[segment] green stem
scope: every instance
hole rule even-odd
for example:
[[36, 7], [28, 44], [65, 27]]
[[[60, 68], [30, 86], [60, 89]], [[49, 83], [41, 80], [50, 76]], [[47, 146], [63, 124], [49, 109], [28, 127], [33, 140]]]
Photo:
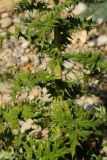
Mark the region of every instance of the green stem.
[[[61, 35], [60, 26], [58, 25], [56, 25], [54, 29], [54, 43], [55, 47], [57, 50], [57, 56], [60, 57], [61, 55]], [[62, 63], [60, 60], [56, 65], [54, 71], [55, 76], [59, 79], [63, 78], [62, 77], [62, 69], [61, 65], [62, 67]], [[59, 0], [53, 0], [55, 4], [55, 6], [59, 4]]]
[[58, 55], [61, 55], [61, 45], [60, 41], [61, 39], [61, 35], [60, 31], [59, 26], [56, 26], [54, 29], [54, 39], [55, 49], [56, 47], [58, 51]]

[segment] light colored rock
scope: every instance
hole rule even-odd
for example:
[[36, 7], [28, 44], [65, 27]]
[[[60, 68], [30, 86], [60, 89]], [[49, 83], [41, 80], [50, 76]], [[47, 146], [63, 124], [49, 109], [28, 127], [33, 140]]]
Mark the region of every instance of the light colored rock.
[[82, 78], [83, 76], [83, 74], [79, 71], [73, 71], [69, 72], [66, 76], [68, 79], [75, 81]]
[[27, 56], [22, 55], [20, 59], [21, 61], [22, 66], [23, 65], [29, 62], [29, 57]]
[[12, 58], [12, 62], [15, 66], [16, 65], [19, 63], [19, 59], [15, 56], [13, 56]]
[[27, 54], [30, 53], [30, 48], [27, 48], [25, 51]]
[[95, 40], [91, 40], [87, 42], [87, 45], [90, 47], [94, 47], [96, 45], [96, 41]]
[[24, 37], [19, 37], [19, 42], [22, 46], [22, 44], [27, 42]]
[[100, 35], [97, 39], [97, 46], [99, 46], [99, 47], [103, 45], [106, 45], [107, 43], [107, 35]]
[[22, 48], [18, 47], [18, 51], [21, 57], [25, 52], [26, 51]]
[[16, 37], [15, 36], [11, 36], [10, 39], [11, 42], [16, 43], [17, 41]]
[[21, 46], [23, 49], [27, 49], [29, 46], [30, 44], [27, 40], [26, 42], [21, 45]]
[[15, 32], [15, 26], [10, 26], [9, 29], [10, 32], [13, 33]]
[[0, 105], [5, 105], [10, 103], [11, 102], [11, 98], [9, 94], [2, 94], [4, 95], [0, 95]]
[[32, 62], [36, 68], [40, 63], [40, 60], [38, 56], [34, 54], [30, 54], [29, 57]]
[[90, 38], [94, 38], [95, 36], [99, 36], [99, 31], [98, 33], [97, 28], [95, 28], [91, 29], [88, 33], [88, 37]]
[[76, 5], [74, 10], [72, 11], [74, 15], [80, 15], [81, 14], [87, 10], [87, 5], [84, 3], [81, 2], [77, 5]]
[[74, 65], [74, 63], [68, 61], [64, 61], [64, 64], [63, 64], [66, 69], [71, 69]]
[[87, 41], [87, 31], [86, 30], [82, 30], [82, 31], [72, 33], [72, 40], [71, 40], [73, 44], [74, 44], [79, 41], [83, 44]]
[[100, 18], [100, 16], [97, 20], [97, 24], [100, 25], [103, 23], [103, 18]]
[[0, 93], [4, 94], [8, 94], [12, 91], [11, 90], [12, 85], [8, 82], [0, 82]]
[[96, 95], [86, 96], [85, 95], [80, 98], [76, 100], [77, 105], [85, 107], [83, 108], [86, 109], [90, 109], [88, 108], [95, 109], [95, 106], [97, 106], [101, 104], [102, 102], [99, 97], [95, 96]]
[[12, 19], [8, 17], [6, 18], [1, 19], [0, 24], [1, 22], [1, 28], [7, 28], [11, 26], [12, 24]]
[[5, 18], [9, 16], [9, 13], [7, 12], [3, 13], [2, 12], [1, 19]]
[[13, 129], [12, 132], [12, 134], [16, 136], [19, 135], [19, 130], [15, 129]]
[[13, 21], [13, 23], [18, 24], [20, 24], [20, 19], [18, 18], [14, 18]]
[[38, 69], [46, 69], [48, 64], [48, 62], [44, 59], [43, 58], [42, 62], [38, 67]]

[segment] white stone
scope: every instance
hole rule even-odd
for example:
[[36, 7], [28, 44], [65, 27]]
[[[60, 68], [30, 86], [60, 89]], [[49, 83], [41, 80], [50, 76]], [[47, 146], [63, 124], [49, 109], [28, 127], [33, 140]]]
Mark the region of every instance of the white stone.
[[30, 59], [36, 68], [40, 63], [39, 57], [33, 54], [34, 55], [29, 55]]
[[83, 74], [79, 72], [81, 71], [73, 71], [75, 72], [72, 71], [70, 72], [66, 75], [68, 79], [75, 81], [78, 80], [78, 79], [83, 77]]
[[19, 37], [19, 43], [22, 44], [27, 42], [25, 38], [23, 37]]
[[98, 32], [97, 28], [95, 28], [91, 29], [88, 33], [88, 37], [91, 38], [98, 36], [99, 36], [99, 32]]
[[99, 25], [103, 23], [103, 18], [98, 18], [97, 21], [98, 26]]
[[29, 62], [29, 57], [27, 56], [21, 56], [20, 61], [21, 59], [21, 62], [23, 65]]
[[28, 48], [30, 43], [26, 41], [26, 42], [21, 45], [21, 46], [23, 49], [27, 49]]
[[94, 40], [90, 40], [92, 41], [88, 41], [87, 44], [89, 47], [94, 47], [96, 43], [96, 41]]
[[1, 19], [0, 24], [1, 22], [1, 28], [6, 28], [11, 26], [12, 24], [12, 19], [8, 17], [6, 18]]
[[26, 53], [30, 53], [30, 48], [27, 48], [25, 51]]
[[72, 42], [74, 45], [77, 41], [78, 43], [78, 40], [82, 42], [83, 45], [87, 40], [87, 31], [86, 30], [82, 30], [82, 31], [72, 33]]
[[76, 5], [74, 10], [73, 11], [74, 16], [75, 15], [79, 15], [86, 11], [87, 9], [87, 5], [81, 2], [77, 5]]
[[14, 33], [15, 31], [15, 26], [10, 26], [9, 28], [9, 32]]
[[94, 15], [91, 15], [87, 16], [86, 20], [88, 20], [93, 19]]
[[15, 49], [13, 50], [13, 54], [14, 56], [19, 54], [21, 51], [19, 47], [18, 46], [12, 49]]
[[5, 18], [9, 16], [9, 13], [7, 12], [3, 13], [2, 12], [1, 18]]
[[73, 67], [74, 65], [74, 63], [68, 61], [64, 61], [64, 64], [63, 64], [66, 69], [69, 69]]
[[107, 35], [100, 35], [97, 39], [97, 46], [99, 46], [106, 45], [107, 43]]

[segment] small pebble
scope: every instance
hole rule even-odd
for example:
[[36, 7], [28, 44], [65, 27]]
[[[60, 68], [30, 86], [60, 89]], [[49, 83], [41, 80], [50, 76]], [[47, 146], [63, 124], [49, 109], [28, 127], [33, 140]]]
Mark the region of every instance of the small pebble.
[[84, 3], [80, 2], [80, 4], [79, 2], [77, 6], [76, 4], [74, 11], [73, 9], [73, 14], [75, 15], [79, 15], [86, 11], [87, 9], [87, 5]]
[[8, 17], [1, 19], [0, 24], [1, 24], [1, 28], [7, 28], [11, 26], [12, 24], [12, 19]]
[[100, 35], [97, 39], [97, 46], [99, 46], [106, 45], [107, 43], [107, 35]]
[[30, 43], [26, 41], [26, 42], [21, 45], [21, 46], [23, 49], [27, 49], [28, 48]]
[[20, 61], [21, 59], [21, 64], [23, 64], [23, 65], [29, 62], [29, 57], [27, 56], [23, 56], [25, 55], [21, 56]]
[[94, 40], [90, 40], [92, 41], [88, 41], [87, 44], [89, 47], [94, 47], [96, 43], [96, 41]]
[[2, 12], [1, 19], [8, 17], [9, 17], [9, 13], [7, 12], [3, 13]]

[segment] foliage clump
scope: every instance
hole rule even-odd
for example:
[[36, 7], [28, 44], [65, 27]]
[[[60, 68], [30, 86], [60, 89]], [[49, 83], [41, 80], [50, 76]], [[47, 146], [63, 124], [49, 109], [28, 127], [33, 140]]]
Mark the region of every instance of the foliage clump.
[[[91, 78], [95, 78], [99, 80], [103, 75], [107, 73], [107, 63], [103, 62], [104, 58], [102, 53], [98, 52], [93, 53], [86, 51], [76, 53], [62, 54], [62, 53], [69, 42], [69, 36], [71, 39], [72, 31], [83, 28], [89, 30], [92, 25], [92, 20], [88, 21], [86, 19], [82, 19], [78, 17], [68, 16], [65, 17], [61, 15], [62, 11], [79, 2], [78, 0], [68, 0], [64, 1], [54, 0], [50, 8], [48, 1], [42, 0], [43, 1], [27, 0], [23, 0], [16, 5], [15, 9], [19, 12], [28, 10], [32, 12], [36, 9], [37, 18], [33, 18], [30, 13], [28, 17], [22, 17], [22, 24], [26, 25], [25, 33], [23, 33], [20, 26], [16, 26], [16, 33], [14, 34], [18, 39], [21, 35], [23, 37], [36, 47], [41, 54], [45, 52], [49, 55], [51, 60], [49, 66], [50, 70], [43, 70], [35, 71], [35, 73], [28, 72], [24, 73], [17, 71], [13, 74], [10, 74], [10, 79], [13, 84], [11, 94], [14, 100], [13, 105], [1, 106], [0, 109], [0, 159], [7, 159], [11, 160], [15, 159], [26, 160], [69, 160], [67, 159], [76, 160], [87, 160], [102, 159], [100, 152], [102, 146], [103, 138], [107, 125], [106, 109], [102, 106], [98, 108], [84, 110], [84, 106], [78, 106], [75, 101], [78, 95], [90, 94], [87, 89], [90, 79]], [[15, 99], [18, 92], [20, 93], [24, 88], [32, 89], [33, 87], [38, 85], [42, 88], [45, 87], [51, 99], [50, 101], [46, 101], [37, 97], [30, 101], [24, 101], [20, 103], [16, 103]], [[77, 77], [77, 80], [70, 79], [63, 75], [64, 67], [64, 60], [76, 62], [83, 66], [79, 72], [83, 72], [82, 77]], [[9, 74], [0, 75], [3, 80], [7, 78]], [[0, 41], [4, 41], [2, 37]]]

